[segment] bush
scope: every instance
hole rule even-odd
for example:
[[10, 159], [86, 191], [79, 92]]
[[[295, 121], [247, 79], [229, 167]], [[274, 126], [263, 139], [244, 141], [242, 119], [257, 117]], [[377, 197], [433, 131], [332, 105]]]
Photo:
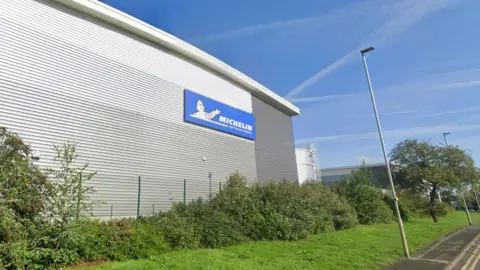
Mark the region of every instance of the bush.
[[241, 233], [239, 224], [224, 213], [219, 211], [212, 207], [210, 203], [204, 201], [200, 199], [187, 205], [183, 204], [177, 204], [169, 211], [161, 217], [161, 227], [167, 237], [166, 240], [173, 248], [197, 248], [195, 247], [212, 248], [221, 247], [238, 244], [248, 239]]
[[324, 231], [339, 230], [348, 229], [356, 226], [358, 223], [357, 215], [354, 208], [350, 205], [348, 203], [345, 198], [341, 197], [330, 188], [324, 184], [312, 182], [307, 182], [302, 185], [302, 196], [305, 201], [305, 207], [315, 216], [315, 221], [312, 233], [318, 233]]
[[160, 228], [165, 236], [165, 240], [172, 248], [187, 249], [192, 249], [200, 247], [200, 236], [192, 219], [180, 214], [172, 208], [170, 211], [162, 215], [161, 214]]
[[[94, 190], [87, 183], [96, 173], [87, 171], [88, 165], [75, 167], [75, 144], [68, 143], [56, 148], [58, 168], [48, 170], [49, 178], [30, 162], [30, 148], [24, 144], [19, 137], [0, 128], [0, 269], [48, 269], [61, 268], [79, 261], [145, 259], [172, 249], [216, 248], [239, 244], [251, 240], [292, 240], [305, 239], [308, 235], [351, 228], [359, 224], [387, 223], [393, 220], [393, 201], [371, 185], [371, 175], [365, 170], [357, 170], [347, 179], [332, 187], [320, 183], [308, 182], [301, 185], [287, 181], [249, 184], [241, 174], [235, 173], [228, 178], [224, 190], [209, 201], [197, 200], [187, 204], [175, 204], [169, 211], [150, 217], [104, 221], [93, 220], [85, 218], [90, 212], [92, 205], [87, 195]], [[429, 214], [429, 202], [418, 196], [406, 196], [399, 204], [403, 219]], [[450, 208], [445, 204], [435, 204], [438, 215], [445, 215]]]
[[303, 207], [302, 200], [299, 195], [300, 191], [298, 184], [284, 182], [278, 183], [254, 184], [249, 187], [245, 184], [245, 180], [240, 174], [233, 174], [228, 180], [225, 190], [212, 200], [212, 206], [219, 211], [224, 213], [239, 224], [240, 233], [246, 236], [252, 240], [293, 240], [305, 238], [311, 230], [315, 219], [313, 215]]
[[343, 180], [335, 186], [337, 193], [345, 197], [348, 201], [355, 209], [360, 224], [371, 225], [369, 224], [384, 223], [388, 223], [393, 221], [393, 217], [391, 209], [384, 201], [384, 196], [381, 190], [373, 186], [373, 174], [365, 168], [361, 168], [353, 171], [349, 177]]
[[277, 183], [257, 183], [250, 186], [245, 185], [245, 180], [240, 174], [233, 174], [228, 180], [225, 190], [212, 201], [213, 207], [223, 212], [240, 224], [242, 233], [253, 240], [291, 240], [304, 239], [308, 234], [337, 229], [351, 228], [358, 223], [354, 209], [343, 199], [336, 195], [325, 185], [318, 183], [310, 183], [300, 186], [296, 183], [283, 182]]
[[[418, 215], [414, 212], [409, 209], [407, 202], [404, 201], [406, 200], [399, 200], [398, 202], [399, 206], [400, 214], [403, 221], [408, 221], [414, 218], [418, 217]], [[390, 196], [386, 195], [384, 195], [383, 201], [388, 205], [392, 212], [392, 215], [396, 216], [396, 212], [395, 208], [394, 201]]]
[[113, 260], [145, 259], [157, 254], [165, 252], [169, 250], [168, 244], [164, 240], [157, 220], [146, 218], [139, 218], [138, 220], [134, 219], [124, 219], [112, 220], [104, 222], [96, 220], [85, 220], [78, 222], [73, 229], [80, 237], [77, 243], [76, 250], [80, 258], [84, 261]]

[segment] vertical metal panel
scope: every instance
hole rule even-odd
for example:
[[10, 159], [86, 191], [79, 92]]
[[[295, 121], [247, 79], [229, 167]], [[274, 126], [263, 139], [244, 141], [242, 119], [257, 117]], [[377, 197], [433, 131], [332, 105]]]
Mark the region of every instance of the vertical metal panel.
[[274, 108], [270, 105], [257, 98], [252, 96], [252, 106], [255, 116], [256, 134], [255, 153], [257, 165], [257, 177], [258, 181], [278, 180], [285, 180], [298, 181], [296, 160], [295, 153], [292, 124], [291, 117]]
[[224, 90], [240, 100], [238, 104], [231, 105], [248, 110], [252, 101], [244, 102], [245, 92], [239, 88], [224, 89], [229, 83], [185, 61], [169, 65], [174, 56], [134, 36], [129, 36], [97, 21], [71, 13], [64, 8], [34, 1], [21, 0], [17, 1], [0, 1], [0, 126], [6, 126], [17, 132], [41, 154], [40, 166], [53, 166], [53, 145], [72, 139], [78, 143], [79, 165], [88, 162], [98, 174], [91, 182], [97, 191], [91, 198], [105, 203], [95, 208], [95, 216], [100, 217], [110, 217], [110, 204], [114, 204], [112, 216], [136, 216], [138, 175], [142, 175], [141, 214], [150, 214], [154, 203], [156, 211], [168, 209], [173, 201], [183, 201], [183, 178], [188, 180], [188, 200], [200, 197], [208, 198], [209, 184], [208, 175], [211, 171], [214, 184], [225, 180], [230, 173], [238, 170], [250, 178], [256, 177], [255, 147], [253, 142], [233, 136], [183, 122], [183, 91], [185, 87], [181, 81], [172, 82], [165, 78], [165, 70], [175, 69], [178, 74], [188, 70], [184, 77], [194, 78], [187, 83], [199, 89], [210, 88], [220, 91]]

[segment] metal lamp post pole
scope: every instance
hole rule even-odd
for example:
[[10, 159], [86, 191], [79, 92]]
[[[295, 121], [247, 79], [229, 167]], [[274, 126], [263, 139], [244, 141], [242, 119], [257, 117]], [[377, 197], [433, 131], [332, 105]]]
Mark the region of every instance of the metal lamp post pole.
[[480, 202], [477, 194], [474, 188], [472, 187], [473, 192], [476, 199], [477, 205], [479, 208], [479, 212], [480, 210]]
[[448, 147], [449, 146], [447, 140], [446, 135], [449, 135], [451, 133], [449, 132], [444, 132], [443, 135], [446, 147], [447, 146]]
[[[465, 192], [463, 192], [462, 197], [465, 207], [465, 209], [467, 216], [469, 224], [470, 225], [472, 225], [471, 217], [469, 212], [468, 207], [466, 200]], [[451, 132], [444, 132], [443, 134], [446, 146], [449, 147], [446, 136], [451, 134], [449, 133]], [[478, 204], [478, 199], [477, 202]]]
[[379, 118], [375, 99], [370, 77], [367, 65], [365, 54], [369, 52], [374, 50], [373, 46], [365, 49], [361, 50], [362, 57], [370, 93], [371, 99], [376, 120], [377, 127], [381, 144], [390, 184], [392, 191], [392, 195], [394, 200], [394, 204], [396, 213], [401, 237], [405, 255], [408, 258], [410, 258], [410, 254], [409, 252], [408, 245], [400, 212], [398, 202], [398, 198], [397, 198], [393, 181], [389, 164], [386, 151], [383, 135]]

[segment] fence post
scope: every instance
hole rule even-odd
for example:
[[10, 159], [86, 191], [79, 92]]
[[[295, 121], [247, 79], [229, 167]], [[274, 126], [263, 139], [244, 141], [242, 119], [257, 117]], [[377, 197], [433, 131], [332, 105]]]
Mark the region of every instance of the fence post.
[[184, 179], [184, 183], [183, 196], [183, 203], [186, 204], [186, 195], [187, 181], [188, 180]]
[[209, 198], [211, 201], [212, 197], [212, 174], [210, 171], [208, 175], [209, 181]]
[[140, 215], [140, 206], [141, 190], [141, 176], [139, 176], [138, 179], [138, 191], [137, 208], [137, 217], [141, 216]]
[[219, 191], [221, 194], [222, 190], [222, 182], [219, 182]]
[[77, 198], [76, 213], [76, 217], [77, 221], [79, 219], [80, 211], [81, 196], [82, 184], [82, 180], [83, 176], [82, 172], [80, 172], [79, 177], [80, 177], [79, 181], [78, 190]]
[[113, 217], [113, 204], [111, 204], [110, 211], [110, 219], [114, 218]]

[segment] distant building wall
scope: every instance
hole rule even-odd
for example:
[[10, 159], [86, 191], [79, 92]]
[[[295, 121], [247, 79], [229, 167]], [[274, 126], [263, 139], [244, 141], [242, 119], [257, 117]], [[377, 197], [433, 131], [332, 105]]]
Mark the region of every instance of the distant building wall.
[[[317, 172], [320, 171], [321, 175], [321, 181], [327, 184], [333, 183], [341, 181], [344, 177], [348, 177], [352, 172], [353, 170], [357, 169], [362, 168], [363, 165], [359, 165], [357, 166], [340, 167], [319, 169]], [[372, 171], [374, 178], [374, 184], [380, 188], [384, 189], [388, 187], [389, 183], [386, 167], [384, 164], [375, 164], [369, 165], [365, 165], [368, 169]]]

